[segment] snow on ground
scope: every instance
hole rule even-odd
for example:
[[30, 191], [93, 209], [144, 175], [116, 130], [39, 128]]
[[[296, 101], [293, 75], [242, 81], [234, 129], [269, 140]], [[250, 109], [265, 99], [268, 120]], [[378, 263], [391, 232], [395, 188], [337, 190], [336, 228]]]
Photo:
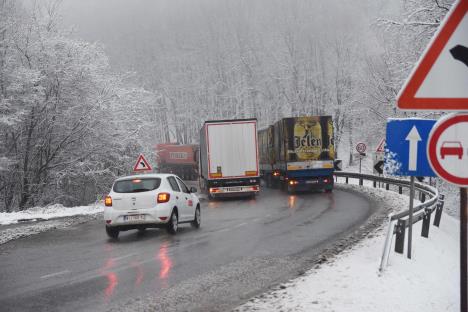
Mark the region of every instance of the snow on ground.
[[[458, 237], [459, 221], [444, 212], [440, 229], [431, 225], [429, 239], [420, 237], [421, 222], [416, 224], [413, 233], [413, 251], [412, 260], [407, 259], [406, 256], [391, 252], [387, 269], [381, 274], [378, 269], [385, 239], [385, 231], [381, 228], [351, 249], [338, 255], [333, 262], [317, 266], [303, 276], [277, 288], [269, 293], [258, 296], [235, 311], [318, 311], [322, 312], [381, 311], [435, 312], [444, 311], [459, 311], [459, 302]], [[387, 202], [389, 199], [395, 207], [407, 207], [408, 197], [391, 192], [383, 192]], [[363, 188], [370, 195], [376, 195], [380, 190]]]
[[39, 221], [48, 220], [58, 218], [68, 217], [82, 215], [90, 215], [99, 213], [103, 211], [103, 206], [100, 204], [95, 204], [87, 206], [68, 207], [64, 207], [63, 205], [56, 204], [44, 207], [35, 207], [24, 211], [7, 213], [0, 213], [0, 225], [4, 225], [13, 224], [24, 221]]

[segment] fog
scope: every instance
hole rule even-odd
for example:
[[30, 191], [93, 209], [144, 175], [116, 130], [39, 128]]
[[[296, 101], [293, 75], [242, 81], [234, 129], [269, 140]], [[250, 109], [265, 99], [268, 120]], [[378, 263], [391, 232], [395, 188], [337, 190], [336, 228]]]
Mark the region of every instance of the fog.
[[276, 39], [289, 28], [299, 26], [296, 30], [307, 34], [309, 38], [318, 37], [332, 38], [338, 36], [353, 38], [366, 46], [369, 51], [375, 50], [376, 44], [371, 30], [376, 18], [384, 12], [390, 12], [396, 8], [399, 2], [380, 1], [314, 0], [310, 1], [250, 0], [237, 1], [219, 0], [64, 0], [62, 5], [63, 23], [65, 27], [72, 27], [76, 36], [85, 40], [99, 42], [104, 45], [114, 67], [121, 69], [138, 69], [142, 57], [148, 57], [147, 53], [156, 55], [177, 45], [178, 49], [187, 50], [194, 49], [206, 51], [211, 48], [202, 45], [210, 42], [222, 49], [227, 48], [222, 41], [234, 40], [226, 29], [233, 28], [243, 32], [249, 39], [261, 44]]

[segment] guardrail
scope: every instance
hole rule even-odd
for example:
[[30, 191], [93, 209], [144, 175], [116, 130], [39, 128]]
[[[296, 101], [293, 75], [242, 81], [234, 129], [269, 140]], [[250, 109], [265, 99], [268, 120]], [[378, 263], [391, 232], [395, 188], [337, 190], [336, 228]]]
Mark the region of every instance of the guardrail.
[[[435, 215], [433, 225], [438, 227], [440, 223], [444, 201], [444, 195], [440, 195], [437, 189], [426, 184], [415, 182], [415, 192], [418, 192], [421, 203], [417, 205], [413, 208], [413, 215], [412, 224], [423, 220], [421, 236], [428, 238], [431, 219], [431, 215], [435, 210]], [[386, 239], [380, 265], [380, 271], [383, 271], [387, 264], [394, 233], [396, 237], [395, 246], [395, 252], [403, 253], [406, 229], [409, 225], [409, 209], [399, 213], [389, 215], [389, 221]], [[410, 181], [401, 179], [349, 172], [334, 172], [336, 180], [339, 178], [345, 178], [345, 183], [348, 184], [350, 179], [357, 179], [362, 187], [365, 181], [371, 181], [374, 188], [376, 188], [377, 184], [382, 185], [386, 190], [390, 190], [391, 186], [398, 187], [398, 193], [403, 195], [403, 188], [410, 188]]]

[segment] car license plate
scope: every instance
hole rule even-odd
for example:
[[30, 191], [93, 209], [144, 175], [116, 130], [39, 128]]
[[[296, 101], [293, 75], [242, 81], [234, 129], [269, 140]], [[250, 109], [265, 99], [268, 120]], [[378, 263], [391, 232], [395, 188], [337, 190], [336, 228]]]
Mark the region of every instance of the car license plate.
[[307, 180], [306, 183], [309, 184], [314, 184], [318, 183], [318, 180]]
[[128, 216], [124, 216], [124, 221], [136, 221], [145, 220], [145, 215], [126, 215]]
[[230, 187], [226, 189], [228, 190], [226, 191], [231, 192], [237, 192], [241, 191], [241, 187]]

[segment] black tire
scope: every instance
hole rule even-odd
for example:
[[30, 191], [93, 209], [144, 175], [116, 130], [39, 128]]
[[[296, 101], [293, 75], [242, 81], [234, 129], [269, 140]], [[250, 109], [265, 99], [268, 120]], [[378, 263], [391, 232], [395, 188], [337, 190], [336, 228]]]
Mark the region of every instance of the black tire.
[[191, 222], [191, 226], [198, 229], [201, 225], [201, 213], [200, 208], [201, 207], [197, 206], [195, 212], [194, 220]]
[[178, 215], [176, 210], [174, 209], [169, 220], [168, 224], [166, 229], [168, 233], [174, 235], [177, 233], [178, 227]]
[[106, 232], [109, 237], [109, 238], [116, 239], [118, 238], [119, 234], [120, 231], [117, 228], [106, 226]]

